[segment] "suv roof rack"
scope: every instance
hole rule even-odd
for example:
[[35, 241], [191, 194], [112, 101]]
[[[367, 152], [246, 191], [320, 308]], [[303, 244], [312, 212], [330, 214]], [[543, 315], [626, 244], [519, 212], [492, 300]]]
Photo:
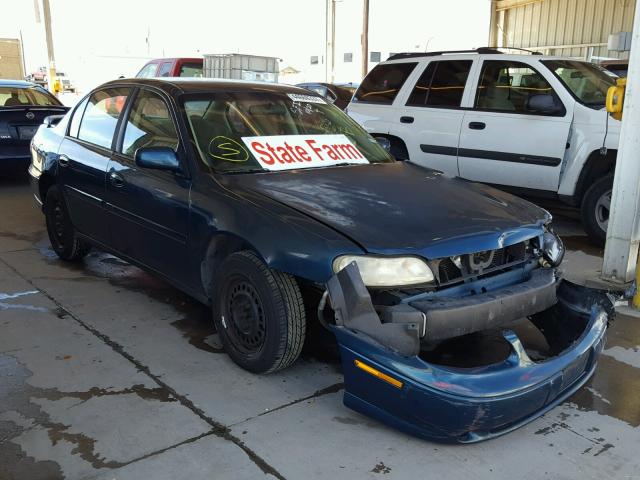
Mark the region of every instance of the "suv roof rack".
[[437, 51], [431, 52], [412, 52], [396, 53], [388, 57], [386, 61], [400, 59], [422, 57], [436, 56], [448, 54], [475, 53], [476, 54], [503, 54], [502, 50], [516, 50], [526, 52], [535, 55], [543, 55], [539, 52], [515, 47], [481, 47], [476, 49], [464, 50]]

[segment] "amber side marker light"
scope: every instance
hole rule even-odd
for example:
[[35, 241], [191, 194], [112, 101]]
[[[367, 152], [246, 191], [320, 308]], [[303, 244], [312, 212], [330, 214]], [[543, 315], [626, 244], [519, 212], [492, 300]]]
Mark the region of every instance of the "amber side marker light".
[[402, 388], [403, 384], [402, 382], [390, 376], [385, 374], [374, 368], [356, 359], [354, 363], [356, 367], [384, 381], [397, 388]]

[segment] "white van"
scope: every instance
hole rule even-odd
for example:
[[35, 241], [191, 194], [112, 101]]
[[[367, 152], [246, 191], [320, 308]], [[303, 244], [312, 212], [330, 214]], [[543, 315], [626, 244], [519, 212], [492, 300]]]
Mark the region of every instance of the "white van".
[[525, 196], [555, 198], [569, 205], [580, 207], [585, 230], [596, 243], [605, 241], [620, 126], [604, 109], [607, 89], [615, 83], [615, 75], [593, 64], [561, 57], [552, 57], [535, 54], [504, 54], [497, 50], [484, 48], [471, 51], [396, 54], [374, 68], [363, 81], [346, 111], [373, 136], [389, 138], [392, 152], [396, 157], [471, 180], [488, 183]]

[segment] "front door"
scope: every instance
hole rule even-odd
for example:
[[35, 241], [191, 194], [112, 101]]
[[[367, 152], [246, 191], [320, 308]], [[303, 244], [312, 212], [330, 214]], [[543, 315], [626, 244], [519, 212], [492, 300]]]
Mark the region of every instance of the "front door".
[[174, 119], [164, 98], [154, 91], [140, 89], [135, 96], [123, 122], [116, 151], [108, 167], [106, 194], [111, 244], [116, 250], [156, 271], [166, 275], [182, 283], [187, 283], [187, 227], [189, 211], [190, 182], [186, 168], [181, 172], [166, 171], [140, 167], [135, 162], [135, 154], [138, 149], [149, 147], [170, 147], [180, 154], [181, 148]]
[[[547, 80], [530, 65], [516, 61], [484, 60], [474, 98], [474, 109], [465, 112], [460, 137], [458, 156], [458, 164], [460, 176], [467, 179], [484, 182], [540, 190], [557, 191], [563, 159], [567, 148], [573, 112], [572, 108], [565, 108], [560, 99]], [[557, 103], [558, 111], [550, 115], [531, 111], [528, 98], [533, 95], [551, 95]]]
[[117, 124], [120, 116], [130, 92], [128, 88], [119, 87], [98, 90], [80, 104], [74, 111], [68, 132], [59, 148], [58, 171], [63, 193], [73, 225], [80, 232], [101, 243], [108, 243], [109, 239], [107, 225], [104, 219], [105, 178], [108, 164], [111, 156]]

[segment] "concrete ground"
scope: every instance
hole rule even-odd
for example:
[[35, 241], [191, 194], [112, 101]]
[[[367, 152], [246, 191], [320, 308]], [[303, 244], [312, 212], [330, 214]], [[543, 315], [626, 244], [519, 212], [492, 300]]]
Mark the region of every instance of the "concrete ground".
[[[267, 477], [294, 479], [436, 478], [547, 479], [640, 478], [640, 320], [620, 316], [610, 330], [608, 343], [593, 380], [566, 402], [527, 426], [497, 439], [474, 445], [443, 445], [415, 439], [353, 412], [342, 406], [342, 374], [334, 358], [315, 359], [312, 346], [291, 369], [268, 376], [257, 376], [237, 368], [220, 349], [206, 308], [164, 283], [110, 255], [94, 252], [80, 265], [59, 262], [48, 245], [42, 217], [24, 180], [0, 180], [0, 479], [38, 480], [51, 479], [251, 479]], [[570, 277], [580, 279], [586, 271], [598, 269], [601, 252], [589, 245], [575, 220], [560, 218], [558, 224], [570, 250], [565, 266]]]

